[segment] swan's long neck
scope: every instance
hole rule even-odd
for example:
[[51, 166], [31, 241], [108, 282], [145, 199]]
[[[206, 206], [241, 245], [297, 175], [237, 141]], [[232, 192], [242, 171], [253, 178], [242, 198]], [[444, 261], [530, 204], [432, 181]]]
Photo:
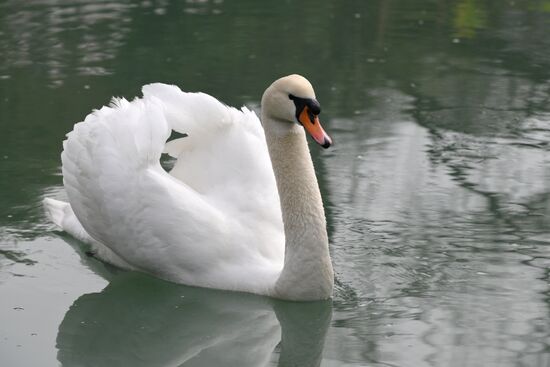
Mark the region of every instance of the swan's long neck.
[[[333, 282], [333, 271], [330, 258], [323, 205], [319, 188], [305, 135], [304, 129], [296, 124], [283, 135], [266, 128], [266, 139], [271, 159], [279, 193], [285, 233], [285, 256], [284, 267], [275, 287], [275, 295], [282, 298], [296, 300], [313, 300], [329, 298], [332, 294]], [[265, 121], [269, 117], [261, 116], [265, 127], [282, 122], [274, 121]]]

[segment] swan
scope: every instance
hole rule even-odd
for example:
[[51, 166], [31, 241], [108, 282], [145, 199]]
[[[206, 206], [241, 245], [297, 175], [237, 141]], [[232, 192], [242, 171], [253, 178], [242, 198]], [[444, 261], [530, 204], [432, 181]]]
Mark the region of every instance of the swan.
[[[276, 79], [265, 91], [261, 100], [261, 120], [247, 108], [235, 109], [204, 93], [185, 93], [175, 86], [158, 83], [146, 85], [142, 88], [143, 97], [128, 101], [123, 98], [113, 98], [110, 104], [92, 112], [67, 135], [61, 156], [63, 180], [68, 202], [44, 198], [46, 212], [53, 223], [72, 236], [90, 245], [95, 256], [118, 267], [144, 272], [169, 281], [193, 286], [251, 293], [283, 299], [301, 301], [328, 299], [332, 296], [334, 279], [322, 200], [306, 138], [306, 131], [322, 147], [327, 148], [333, 143], [322, 127], [318, 117], [321, 110], [312, 86], [306, 78], [295, 74]], [[169, 173], [159, 163], [163, 152], [177, 159]], [[167, 142], [173, 130], [184, 136]]]

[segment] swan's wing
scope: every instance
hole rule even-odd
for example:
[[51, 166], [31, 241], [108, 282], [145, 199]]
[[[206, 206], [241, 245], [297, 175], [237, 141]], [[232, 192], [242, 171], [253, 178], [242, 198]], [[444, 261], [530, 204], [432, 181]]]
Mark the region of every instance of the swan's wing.
[[184, 93], [177, 86], [155, 83], [143, 87], [144, 100], [161, 101], [165, 118], [171, 128], [188, 136], [174, 140], [165, 145], [164, 152], [178, 159], [170, 174], [198, 193], [207, 202], [233, 219], [234, 229], [242, 236], [242, 240], [266, 256], [282, 263], [284, 255], [284, 244], [283, 227], [278, 192], [262, 126], [255, 113], [244, 107], [240, 110], [225, 105], [209, 95], [202, 93]]
[[[144, 88], [144, 98], [129, 102], [123, 99], [113, 101], [113, 105], [92, 113], [68, 135], [62, 156], [64, 183], [74, 212], [87, 232], [133, 266], [167, 279], [194, 285], [256, 291], [278, 271], [282, 260], [283, 245], [278, 208], [272, 206], [276, 194], [274, 178], [268, 174], [271, 167], [264, 142], [262, 152], [261, 130], [248, 127], [253, 123], [252, 113], [228, 108], [208, 95], [183, 93], [174, 87], [155, 84]], [[169, 175], [160, 167], [159, 159], [172, 129], [188, 134], [189, 144], [182, 142], [176, 169], [181, 175]], [[258, 184], [245, 181], [251, 177], [242, 175], [242, 181], [226, 174], [234, 170], [236, 174], [240, 168], [251, 175], [254, 169], [267, 188], [261, 189]], [[241, 159], [235, 166], [230, 165], [234, 159]], [[224, 152], [222, 144], [233, 149]], [[197, 158], [204, 166], [189, 160]], [[213, 135], [226, 135], [227, 140]], [[266, 222], [275, 217], [275, 224]], [[239, 149], [230, 143], [240, 143]]]
[[282, 224], [276, 185], [261, 123], [254, 113], [246, 108], [239, 110], [226, 106], [211, 96], [201, 93], [183, 93], [178, 87], [158, 83], [148, 85], [143, 88], [144, 98], [162, 101], [165, 116], [171, 128], [188, 136], [167, 143], [164, 151], [178, 160], [170, 173], [177, 178], [219, 206], [223, 205], [224, 211], [236, 211], [241, 216], [251, 215], [258, 221], [277, 225], [277, 231], [282, 231]]

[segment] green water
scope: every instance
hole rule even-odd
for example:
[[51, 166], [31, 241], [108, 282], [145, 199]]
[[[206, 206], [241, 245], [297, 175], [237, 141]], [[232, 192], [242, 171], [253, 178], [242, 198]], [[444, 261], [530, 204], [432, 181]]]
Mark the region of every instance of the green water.
[[[214, 1], [108, 1], [0, 0], [0, 366], [550, 366], [550, 0], [532, 0]], [[91, 110], [107, 103], [111, 95], [134, 97], [145, 83], [159, 81], [177, 84], [188, 91], [203, 90], [232, 105], [257, 107], [262, 92], [275, 77], [298, 72], [312, 80], [323, 109], [322, 121], [336, 144], [327, 151], [311, 145], [325, 203], [337, 284], [333, 302], [294, 304], [261, 297], [174, 285], [139, 274], [117, 270], [85, 255], [86, 247], [54, 229], [45, 219], [40, 202], [46, 196], [63, 197], [59, 156], [64, 135]]]

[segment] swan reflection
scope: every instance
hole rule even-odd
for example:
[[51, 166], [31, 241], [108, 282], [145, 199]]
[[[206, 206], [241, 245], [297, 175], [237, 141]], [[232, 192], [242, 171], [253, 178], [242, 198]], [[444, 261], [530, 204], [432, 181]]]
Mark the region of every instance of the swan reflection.
[[332, 315], [331, 302], [291, 303], [252, 295], [188, 287], [169, 283], [136, 273], [120, 273], [102, 292], [83, 295], [77, 299], [66, 314], [59, 328], [57, 339], [58, 359], [64, 366], [264, 366], [277, 359], [272, 356], [280, 341], [279, 366], [318, 366], [321, 360], [325, 337]]

